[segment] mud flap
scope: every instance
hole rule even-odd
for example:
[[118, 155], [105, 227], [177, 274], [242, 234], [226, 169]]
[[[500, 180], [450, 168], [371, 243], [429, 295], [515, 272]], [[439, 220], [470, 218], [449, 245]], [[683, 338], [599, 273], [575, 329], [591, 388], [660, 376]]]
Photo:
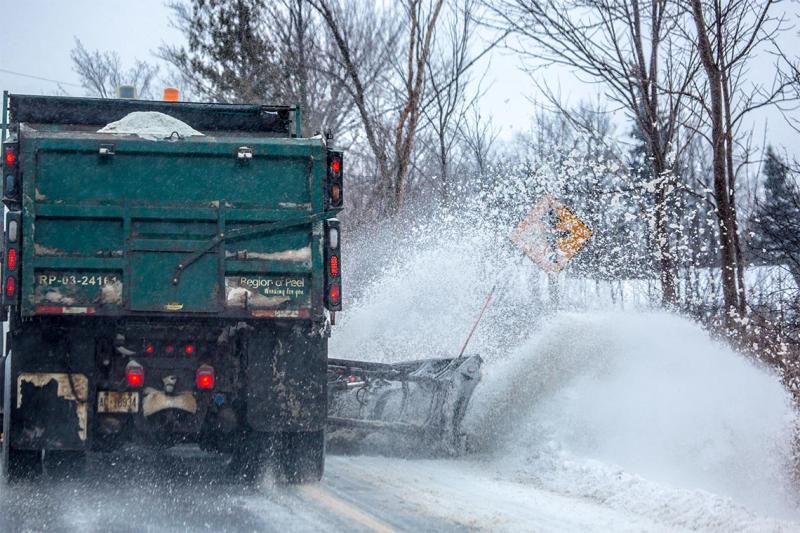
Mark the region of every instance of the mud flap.
[[318, 431], [324, 428], [327, 411], [326, 373], [327, 369], [327, 339], [312, 334], [310, 328], [295, 326], [254, 331], [248, 340], [246, 374], [247, 400], [247, 422], [251, 429], [258, 431]]
[[0, 454], [0, 469], [5, 477], [8, 471], [10, 425], [11, 401], [11, 373], [12, 353], [8, 352], [3, 361], [3, 390], [2, 405], [3, 409], [2, 426], [2, 454]]
[[88, 412], [87, 400], [88, 394], [88, 379], [86, 375], [75, 373], [25, 372], [18, 374], [14, 384], [10, 383], [11, 369], [7, 367], [6, 378], [7, 384], [6, 395], [10, 396], [9, 387], [14, 387], [13, 413], [14, 423], [9, 439], [15, 449], [52, 449], [79, 450], [86, 449]]

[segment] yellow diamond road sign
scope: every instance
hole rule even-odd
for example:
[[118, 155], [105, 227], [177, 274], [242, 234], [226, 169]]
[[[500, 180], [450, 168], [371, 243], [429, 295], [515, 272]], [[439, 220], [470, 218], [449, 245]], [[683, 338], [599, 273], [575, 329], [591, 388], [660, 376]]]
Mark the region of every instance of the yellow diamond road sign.
[[591, 229], [570, 210], [550, 194], [546, 194], [514, 230], [511, 236], [512, 241], [530, 258], [544, 270], [548, 272], [560, 272], [583, 247], [592, 235]]

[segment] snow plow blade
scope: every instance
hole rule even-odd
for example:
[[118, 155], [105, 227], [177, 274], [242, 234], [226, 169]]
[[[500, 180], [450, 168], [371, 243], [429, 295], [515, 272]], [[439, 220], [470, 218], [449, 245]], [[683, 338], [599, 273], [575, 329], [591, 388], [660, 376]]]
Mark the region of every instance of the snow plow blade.
[[474, 390], [480, 379], [482, 360], [478, 355], [468, 357], [431, 359], [392, 364], [329, 358], [328, 363], [328, 426], [329, 444], [333, 446], [357, 446], [377, 435], [390, 439], [394, 445], [400, 442], [416, 450], [423, 449], [434, 454], [456, 455], [465, 451], [465, 436], [461, 430], [461, 423]]

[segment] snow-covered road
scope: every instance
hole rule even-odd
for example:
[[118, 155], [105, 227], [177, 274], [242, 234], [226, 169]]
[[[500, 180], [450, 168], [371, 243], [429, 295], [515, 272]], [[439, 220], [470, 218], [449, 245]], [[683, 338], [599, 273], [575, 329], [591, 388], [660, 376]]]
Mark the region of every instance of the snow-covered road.
[[606, 509], [598, 504], [548, 493], [520, 483], [504, 482], [449, 461], [416, 461], [371, 457], [329, 457], [327, 477], [321, 484], [292, 487], [277, 485], [266, 478], [259, 487], [249, 488], [229, 483], [222, 475], [222, 459], [198, 452], [183, 450], [157, 459], [150, 454], [140, 459], [125, 456], [93, 458], [88, 479], [82, 482], [43, 480], [3, 489], [0, 507], [0, 531], [16, 531], [120, 531], [365, 531], [499, 529], [572, 530], [628, 530], [657, 529], [655, 522]]
[[[505, 479], [477, 464], [466, 461], [429, 460], [429, 461], [355, 457], [340, 457], [333, 460], [335, 470], [327, 481], [332, 491], [341, 491], [346, 478], [351, 485], [355, 479], [373, 494], [372, 499], [379, 516], [392, 527], [408, 529], [405, 524], [394, 520], [398, 509], [424, 519], [428, 529], [439, 529], [437, 523], [460, 530], [469, 529], [499, 531], [664, 531], [666, 527], [645, 517], [614, 510], [588, 499], [558, 494], [537, 488], [531, 484]], [[339, 492], [344, 499], [348, 493]]]
[[[452, 531], [479, 530], [504, 531], [677, 531], [694, 529], [724, 531], [800, 531], [800, 524], [757, 517], [723, 499], [700, 493], [695, 506], [679, 501], [676, 507], [655, 514], [640, 502], [642, 512], [618, 507], [612, 501], [543, 489], [538, 483], [508, 474], [477, 458], [453, 460], [410, 460], [382, 457], [330, 456], [325, 480], [319, 484], [294, 487], [280, 486], [266, 477], [258, 487], [249, 488], [230, 483], [222, 474], [224, 459], [188, 448], [173, 451], [161, 457], [153, 454], [93, 457], [88, 478], [82, 482], [45, 480], [21, 484], [0, 490], [0, 532], [47, 532], [298, 531]], [[696, 521], [697, 505], [705, 505], [705, 521]], [[647, 498], [653, 494], [642, 492], [638, 497]]]

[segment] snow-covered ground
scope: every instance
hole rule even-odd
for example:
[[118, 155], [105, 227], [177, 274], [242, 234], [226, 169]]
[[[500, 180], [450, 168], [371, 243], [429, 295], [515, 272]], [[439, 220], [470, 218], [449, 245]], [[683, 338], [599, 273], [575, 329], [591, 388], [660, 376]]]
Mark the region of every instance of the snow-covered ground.
[[[640, 308], [660, 299], [660, 289], [657, 279], [628, 279], [609, 281], [584, 278], [576, 278], [564, 272], [560, 277], [562, 288], [562, 304], [564, 308], [621, 309]], [[748, 291], [748, 301], [753, 305], [788, 306], [793, 300], [799, 289], [787, 265], [753, 265], [745, 269], [745, 285]], [[718, 268], [701, 268], [682, 269], [678, 278], [678, 293], [684, 298], [697, 304], [719, 305], [723, 302], [722, 289]]]
[[367, 532], [414, 531], [535, 531], [539, 532], [676, 531], [700, 530], [723, 531], [797, 531], [796, 523], [757, 516], [726, 499], [698, 491], [667, 490], [660, 486], [649, 492], [636, 485], [625, 497], [626, 505], [653, 497], [652, 508], [668, 494], [674, 502], [660, 509], [627, 508], [613, 500], [549, 489], [524, 477], [513, 477], [492, 462], [473, 458], [453, 460], [405, 459], [375, 456], [330, 456], [322, 483], [296, 487], [280, 486], [267, 477], [257, 488], [229, 482], [221, 475], [225, 463], [217, 455], [175, 449], [162, 458], [157, 455], [94, 457], [88, 480], [18, 484], [11, 490], [0, 488], [0, 531], [40, 532], [45, 531], [193, 532], [197, 531], [240, 532], [326, 531]]

